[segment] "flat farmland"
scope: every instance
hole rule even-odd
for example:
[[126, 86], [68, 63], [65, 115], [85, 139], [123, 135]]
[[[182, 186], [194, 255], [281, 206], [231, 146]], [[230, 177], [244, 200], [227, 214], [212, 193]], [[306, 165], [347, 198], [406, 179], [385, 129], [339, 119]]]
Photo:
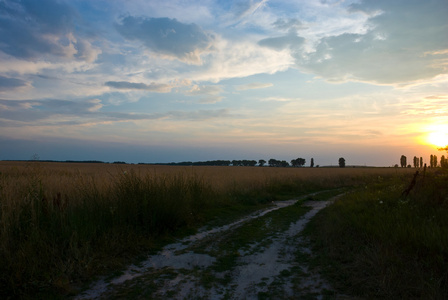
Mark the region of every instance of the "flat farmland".
[[49, 193], [68, 193], [79, 186], [78, 178], [87, 178], [101, 187], [106, 187], [118, 177], [132, 172], [141, 177], [170, 177], [174, 176], [199, 177], [205, 182], [217, 190], [228, 189], [237, 185], [250, 187], [264, 184], [269, 181], [296, 180], [311, 182], [322, 182], [338, 184], [342, 181], [351, 181], [356, 182], [360, 179], [375, 176], [389, 176], [403, 173], [416, 172], [411, 168], [364, 168], [360, 167], [354, 168], [323, 167], [317, 168], [302, 168], [252, 167], [194, 166], [137, 165], [129, 164], [81, 163], [37, 162], [22, 162], [0, 161], [0, 170], [4, 180], [10, 180], [7, 185], [11, 187], [15, 186], [21, 187], [32, 179], [39, 179]]
[[[18, 162], [1, 161], [0, 166], [0, 260], [6, 262], [0, 266], [0, 294], [7, 297], [28, 297], [34, 294], [64, 297], [77, 294], [81, 287], [98, 275], [106, 275], [122, 268], [141, 255], [159, 249], [173, 238], [196, 232], [199, 227], [224, 225], [257, 210], [267, 209], [279, 201], [291, 199], [316, 199], [315, 193], [326, 192], [329, 196], [365, 188], [372, 183], [389, 182], [399, 183], [401, 188], [409, 184], [415, 169], [405, 168], [312, 168], [177, 166], [88, 163]], [[300, 211], [296, 216], [290, 215], [288, 223], [298, 218], [307, 210], [299, 207], [290, 209]], [[282, 214], [278, 213], [279, 223], [283, 219]], [[222, 245], [229, 244], [223, 240]], [[238, 267], [233, 264], [230, 269]]]

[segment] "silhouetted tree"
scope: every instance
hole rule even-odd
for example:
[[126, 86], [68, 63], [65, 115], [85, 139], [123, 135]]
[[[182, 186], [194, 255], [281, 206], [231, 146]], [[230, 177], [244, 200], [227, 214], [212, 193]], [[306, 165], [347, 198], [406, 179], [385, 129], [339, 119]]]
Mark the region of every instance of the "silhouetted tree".
[[289, 163], [287, 161], [283, 160], [280, 162], [280, 166], [283, 167], [288, 167], [289, 165]]
[[339, 158], [339, 162], [338, 160], [339, 166], [340, 168], [344, 168], [345, 166], [345, 159], [343, 157]]
[[443, 154], [441, 157], [440, 163], [441, 167], [445, 169], [448, 168], [448, 158], [447, 160]]
[[419, 159], [415, 156], [414, 155], [413, 162], [414, 168], [417, 168], [419, 165]]
[[432, 163], [431, 167], [437, 167], [438, 165], [437, 157], [436, 155], [432, 155]]
[[424, 158], [420, 157], [420, 168], [423, 168], [423, 159]]
[[314, 160], [315, 159], [311, 158], [310, 167], [313, 168], [314, 166]]
[[400, 163], [401, 167], [406, 167], [407, 161], [407, 160], [406, 156], [402, 155], [400, 159]]
[[265, 166], [263, 165], [267, 162], [265, 160], [261, 159], [258, 161], [260, 167], [261, 166]]
[[245, 166], [255, 166], [257, 163], [257, 161], [253, 160], [244, 160], [242, 162], [244, 167]]
[[279, 167], [280, 165], [280, 161], [275, 159], [270, 158], [268, 162], [269, 166], [274, 167]]
[[306, 162], [306, 160], [302, 158], [299, 158], [291, 160], [291, 165], [294, 167], [302, 167]]
[[[448, 159], [447, 159], [443, 156], [442, 155], [441, 162], [441, 167], [444, 168], [448, 168]], [[438, 148], [439, 151], [447, 151], [448, 154], [448, 146], [444, 147]], [[442, 157], [443, 159], [443, 165], [442, 162]]]

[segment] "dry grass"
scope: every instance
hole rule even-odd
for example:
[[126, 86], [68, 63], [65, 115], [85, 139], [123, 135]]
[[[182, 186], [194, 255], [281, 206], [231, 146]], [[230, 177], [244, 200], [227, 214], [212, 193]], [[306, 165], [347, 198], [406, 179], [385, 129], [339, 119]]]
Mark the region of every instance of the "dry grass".
[[380, 168], [287, 168], [253, 167], [201, 167], [68, 163], [34, 162], [0, 162], [0, 262], [0, 296], [20, 297], [45, 292], [64, 294], [70, 293], [73, 281], [84, 281], [92, 276], [120, 266], [138, 253], [149, 250], [158, 236], [181, 228], [194, 227], [226, 207], [258, 205], [282, 197], [291, 197], [317, 190], [366, 184], [374, 177], [412, 172], [412, 169]]
[[348, 293], [366, 299], [448, 299], [448, 171], [439, 169], [432, 169], [419, 176], [415, 185], [407, 196], [403, 192], [411, 184], [413, 175], [396, 176], [389, 178], [379, 178], [370, 182], [365, 186], [343, 196], [333, 205], [316, 216], [309, 224], [307, 233], [313, 242], [316, 261], [326, 271], [334, 286], [339, 287], [343, 293]]
[[414, 172], [414, 169], [403, 168], [292, 168], [250, 167], [191, 166], [136, 165], [75, 163], [29, 162], [20, 162], [0, 161], [0, 172], [13, 180], [16, 188], [27, 184], [32, 176], [37, 176], [50, 194], [60, 192], [68, 193], [77, 188], [77, 184], [81, 184], [80, 180], [90, 179], [94, 180], [99, 189], [107, 187], [111, 180], [125, 173], [134, 172], [140, 176], [171, 176], [181, 174], [186, 177], [195, 176], [201, 177], [217, 191], [222, 191], [233, 187], [237, 184], [243, 186], [252, 186], [266, 183], [268, 181], [300, 180], [324, 182], [334, 182], [339, 183], [340, 180], [350, 180], [357, 181], [362, 177], [368, 178], [372, 176], [387, 176], [402, 173]]

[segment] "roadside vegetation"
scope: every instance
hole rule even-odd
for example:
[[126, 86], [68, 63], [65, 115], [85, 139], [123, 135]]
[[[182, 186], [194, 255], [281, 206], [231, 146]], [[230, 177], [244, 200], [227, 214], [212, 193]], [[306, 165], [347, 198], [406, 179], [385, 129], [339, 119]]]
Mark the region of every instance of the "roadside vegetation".
[[24, 163], [0, 162], [0, 262], [0, 298], [64, 296], [72, 294], [83, 284], [92, 280], [96, 276], [118, 270], [140, 255], [157, 249], [172, 236], [190, 233], [202, 225], [240, 216], [277, 200], [282, 200], [325, 189], [366, 186], [372, 178], [393, 176], [409, 173], [409, 169], [385, 168], [350, 169], [346, 168], [271, 168], [249, 167], [191, 167], [171, 166], [75, 164], [31, 162]]
[[309, 223], [305, 233], [310, 240], [313, 247], [314, 258], [313, 263], [321, 269], [340, 292], [368, 299], [384, 298], [389, 299], [448, 299], [448, 170], [437, 169], [426, 172], [421, 169], [419, 175], [403, 174], [387, 178], [380, 176], [342, 197], [333, 205], [322, 211]]

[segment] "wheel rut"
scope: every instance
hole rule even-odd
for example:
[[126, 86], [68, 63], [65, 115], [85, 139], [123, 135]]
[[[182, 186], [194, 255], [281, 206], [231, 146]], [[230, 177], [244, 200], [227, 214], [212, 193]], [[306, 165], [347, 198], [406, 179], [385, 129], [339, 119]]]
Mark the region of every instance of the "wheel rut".
[[[211, 229], [202, 229], [197, 233], [165, 246], [161, 251], [138, 264], [129, 266], [122, 274], [111, 279], [101, 279], [74, 299], [114, 299], [131, 297], [135, 299], [161, 298], [180, 299], [251, 299], [266, 298], [285, 299], [300, 296], [296, 293], [312, 296], [316, 299], [321, 298], [323, 293], [331, 289], [328, 283], [321, 279], [318, 273], [310, 271], [306, 263], [297, 259], [297, 254], [310, 255], [310, 251], [300, 234], [304, 227], [315, 214], [341, 195], [322, 201], [304, 201], [319, 193], [313, 193], [297, 199], [274, 202], [271, 207], [257, 211], [229, 224]], [[282, 218], [280, 212], [298, 208], [299, 202], [304, 213], [299, 217], [290, 212], [294, 218], [291, 222]], [[263, 233], [262, 238], [255, 238], [250, 235], [251, 231]], [[282, 228], [275, 224], [283, 222]]]

